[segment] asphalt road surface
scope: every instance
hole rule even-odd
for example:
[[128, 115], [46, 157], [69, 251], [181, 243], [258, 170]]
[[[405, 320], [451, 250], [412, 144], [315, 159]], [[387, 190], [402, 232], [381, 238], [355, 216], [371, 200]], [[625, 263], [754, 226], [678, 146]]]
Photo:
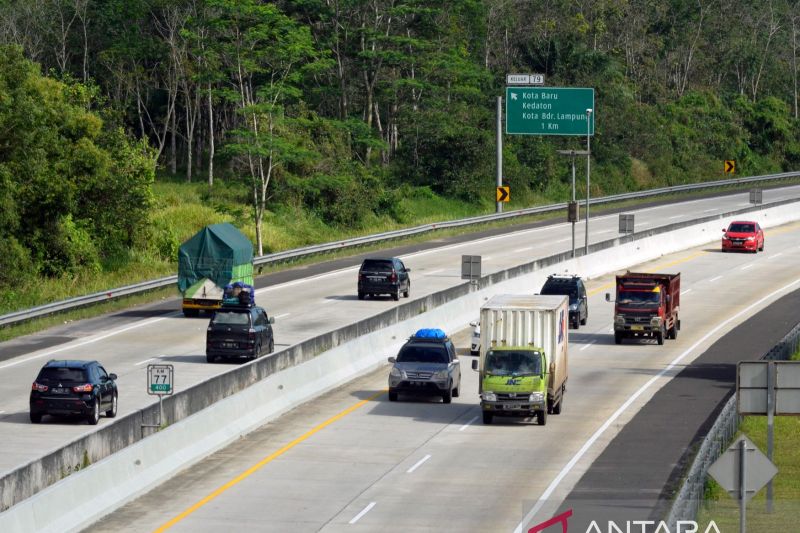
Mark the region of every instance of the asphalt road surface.
[[[462, 354], [463, 394], [447, 406], [436, 399], [389, 402], [385, 391], [388, 365], [297, 408], [206, 459], [102, 520], [103, 527], [115, 531], [152, 531], [161, 528], [188, 532], [228, 530], [283, 531], [367, 531], [371, 532], [514, 531], [536, 523], [533, 511], [547, 512], [547, 504], [557, 508], [604, 449], [660, 388], [729, 331], [785, 294], [800, 288], [800, 223], [769, 229], [764, 254], [722, 254], [716, 245], [686, 250], [634, 268], [645, 271], [682, 272], [681, 330], [678, 339], [659, 346], [653, 341], [614, 343], [611, 328], [613, 305], [604, 301], [604, 293], [614, 288], [611, 275], [588, 281], [590, 317], [587, 325], [570, 333], [570, 373], [563, 414], [550, 417], [544, 428], [529, 420], [500, 419], [488, 427], [479, 422], [477, 375], [470, 370], [471, 357]], [[438, 275], [450, 275], [455, 267], [427, 263], [415, 272], [443, 269]], [[455, 334], [457, 347], [467, 347], [468, 331]], [[351, 294], [351, 271], [339, 294]], [[519, 236], [509, 248], [533, 246]], [[412, 267], [434, 253], [407, 259]], [[437, 278], [431, 276], [429, 282], [423, 290], [433, 290]], [[349, 299], [355, 312], [358, 304], [378, 304]], [[330, 289], [336, 275], [324, 283]]]

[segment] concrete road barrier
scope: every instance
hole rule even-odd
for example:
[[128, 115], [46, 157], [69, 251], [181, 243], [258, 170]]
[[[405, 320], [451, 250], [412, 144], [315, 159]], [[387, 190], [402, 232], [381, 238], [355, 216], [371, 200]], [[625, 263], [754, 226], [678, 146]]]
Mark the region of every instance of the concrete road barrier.
[[418, 328], [436, 326], [452, 332], [463, 328], [477, 318], [480, 305], [494, 294], [519, 292], [522, 286], [535, 293], [550, 273], [568, 271], [592, 278], [708, 242], [718, 246], [722, 227], [735, 218], [755, 218], [765, 229], [800, 219], [799, 203], [786, 201], [666, 226], [590, 245], [590, 255], [572, 259], [568, 251], [483, 277], [474, 288], [466, 283], [398, 305], [382, 313], [309, 340], [207, 380], [164, 400], [165, 429], [142, 439], [140, 424], [156, 420], [157, 405], [135, 412], [14, 471], [0, 479], [1, 509], [0, 532], [67, 531], [80, 529], [164, 481], [181, 470], [293, 408], [385, 363], [387, 356], [394, 355], [409, 335]]

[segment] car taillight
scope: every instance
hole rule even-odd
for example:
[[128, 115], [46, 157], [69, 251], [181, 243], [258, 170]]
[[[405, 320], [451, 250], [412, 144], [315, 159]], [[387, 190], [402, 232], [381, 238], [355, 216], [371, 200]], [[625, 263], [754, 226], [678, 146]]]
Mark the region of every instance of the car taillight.
[[251, 329], [248, 330], [248, 343], [253, 344], [255, 343], [256, 334], [255, 330], [251, 328]]
[[358, 276], [358, 281], [365, 281], [365, 275], [361, 273], [359, 273]]
[[396, 271], [392, 271], [390, 279], [393, 282], [397, 281], [398, 278], [397, 275]]
[[32, 390], [40, 392], [45, 392], [48, 390], [48, 386], [41, 384], [36, 383], [38, 382], [33, 382], [32, 386]]
[[92, 384], [86, 384], [75, 386], [72, 388], [73, 392], [92, 392], [93, 388]]

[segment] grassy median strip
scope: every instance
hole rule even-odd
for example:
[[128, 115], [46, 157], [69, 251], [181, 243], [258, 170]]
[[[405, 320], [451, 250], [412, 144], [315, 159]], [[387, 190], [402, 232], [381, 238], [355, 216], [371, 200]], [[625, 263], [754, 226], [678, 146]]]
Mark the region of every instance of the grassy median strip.
[[[774, 454], [773, 461], [779, 470], [773, 481], [774, 501], [772, 513], [766, 513], [766, 486], [747, 504], [746, 520], [748, 533], [768, 533], [796, 531], [800, 530], [800, 448], [798, 444], [800, 436], [800, 417], [786, 416], [774, 417]], [[714, 480], [709, 478], [706, 483], [705, 498], [698, 517], [699, 526], [698, 531], [705, 531], [708, 524], [713, 519], [721, 533], [738, 531], [739, 523], [739, 513], [738, 502], [727, 494]], [[740, 426], [740, 432], [745, 434], [766, 456], [767, 450], [767, 416], [746, 416]], [[800, 360], [800, 351], [794, 355], [793, 360]]]

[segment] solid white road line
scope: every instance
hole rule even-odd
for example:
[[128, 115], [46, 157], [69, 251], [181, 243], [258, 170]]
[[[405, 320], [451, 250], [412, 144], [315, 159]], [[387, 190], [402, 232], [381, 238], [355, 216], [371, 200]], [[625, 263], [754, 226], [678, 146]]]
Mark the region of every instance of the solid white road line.
[[354, 524], [361, 518], [371, 510], [376, 504], [376, 502], [370, 502], [365, 508], [352, 519], [349, 522], [349, 524]]
[[113, 336], [122, 333], [161, 321], [166, 319], [180, 316], [183, 313], [177, 312], [163, 317], [153, 319], [131, 325], [75, 344], [69, 344], [60, 348], [48, 351], [40, 354], [15, 361], [0, 366], [0, 370], [11, 367], [37, 359], [65, 351], [75, 349]]
[[613, 231], [615, 231], [611, 229], [608, 229], [604, 230], [595, 232], [595, 234], [603, 234], [608, 233]]
[[767, 259], [772, 259], [783, 255], [783, 253], [781, 252], [778, 253], [771, 256], [768, 256]]
[[680, 215], [676, 215], [668, 217], [669, 220], [671, 220], [683, 217], [684, 215], [682, 214], [678, 214]]
[[754, 266], [755, 264], [753, 263], [751, 263], [746, 265], [742, 267], [741, 266], [741, 270], [746, 270]]
[[579, 351], [582, 351], [586, 349], [592, 345], [595, 344], [596, 340], [595, 342], [594, 340], [590, 342], [582, 347], [581, 347]]
[[649, 380], [630, 396], [591, 436], [560, 471], [542, 494], [535, 505], [525, 516], [515, 529], [514, 533], [522, 533], [524, 526], [530, 522], [566, 476], [606, 430], [654, 383], [671, 371], [688, 355], [708, 339], [731, 322], [742, 316], [748, 315], [751, 310], [800, 283], [800, 278], [770, 293], [717, 325], [677, 357], [656, 375]]
[[713, 282], [722, 278], [723, 276], [720, 275], [710, 279], [709, 282]]
[[681, 292], [680, 295], [683, 295], [688, 293], [692, 291], [692, 289], [690, 288], [688, 289], [687, 289]]
[[161, 356], [157, 356], [157, 357], [148, 358], [148, 359], [135, 363], [134, 362], [134, 366], [138, 366], [148, 362], [159, 358]]
[[428, 272], [424, 272], [423, 275], [428, 276], [436, 274], [444, 271], [446, 269], [436, 269]]
[[702, 212], [704, 213], [716, 211], [719, 209], [717, 208], [710, 208], [712, 209], [703, 210]]
[[412, 473], [420, 466], [429, 459], [430, 459], [431, 455], [427, 454], [420, 460], [410, 468], [407, 471], [408, 474]]
[[566, 238], [554, 241], [556, 243], [561, 243], [570, 241], [572, 238], [571, 236]]
[[292, 314], [290, 313], [285, 313], [278, 315], [274, 316], [274, 317], [276, 320], [282, 318], [284, 318]]
[[458, 429], [460, 430], [458, 431], [462, 431], [465, 429], [478, 419], [478, 416], [475, 416]]
[[[524, 248], [519, 248], [512, 251], [515, 253], [519, 253], [532, 250], [532, 247], [522, 247]], [[554, 241], [557, 242], [562, 242], [560, 241]]]

